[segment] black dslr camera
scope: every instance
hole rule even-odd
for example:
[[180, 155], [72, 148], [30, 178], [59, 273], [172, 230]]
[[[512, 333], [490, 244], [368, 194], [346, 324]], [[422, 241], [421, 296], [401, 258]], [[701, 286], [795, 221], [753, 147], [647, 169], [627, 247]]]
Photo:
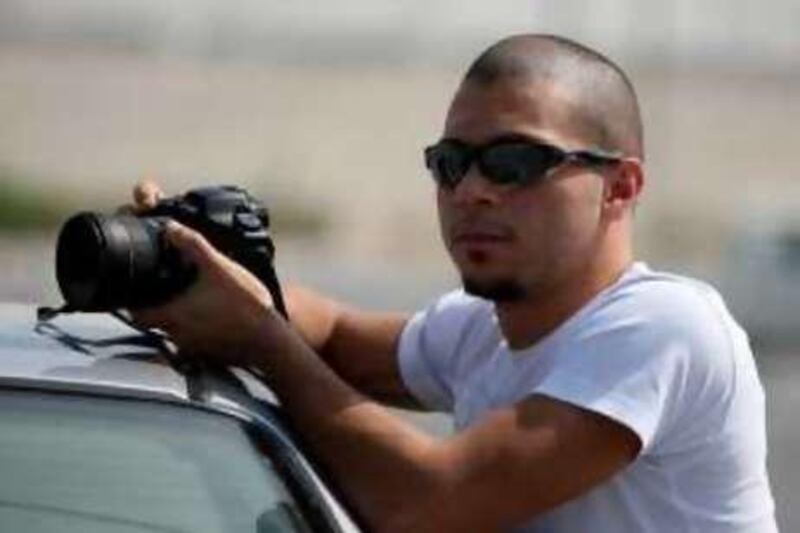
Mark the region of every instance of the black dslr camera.
[[88, 212], [80, 213], [70, 218], [61, 229], [58, 239], [56, 255], [56, 271], [58, 283], [67, 305], [65, 309], [73, 311], [110, 311], [121, 308], [139, 308], [164, 302], [190, 285], [196, 276], [196, 267], [185, 262], [164, 237], [165, 223], [173, 219], [201, 233], [219, 250], [248, 269], [269, 289], [277, 309], [286, 316], [281, 290], [273, 265], [274, 246], [268, 232], [269, 220], [266, 208], [240, 187], [225, 186], [194, 189], [183, 195], [162, 200], [152, 209], [136, 215], [106, 215]]

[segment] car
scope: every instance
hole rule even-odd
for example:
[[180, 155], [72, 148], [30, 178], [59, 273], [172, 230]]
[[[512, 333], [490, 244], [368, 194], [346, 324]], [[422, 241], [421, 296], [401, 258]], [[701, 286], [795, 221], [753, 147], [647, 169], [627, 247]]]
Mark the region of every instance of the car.
[[240, 369], [207, 368], [181, 362], [164, 338], [138, 331], [109, 314], [65, 314], [39, 321], [34, 305], [4, 303], [0, 305], [0, 503], [0, 530], [20, 532], [126, 532], [357, 532], [361, 530], [285, 420], [278, 401], [256, 376]]

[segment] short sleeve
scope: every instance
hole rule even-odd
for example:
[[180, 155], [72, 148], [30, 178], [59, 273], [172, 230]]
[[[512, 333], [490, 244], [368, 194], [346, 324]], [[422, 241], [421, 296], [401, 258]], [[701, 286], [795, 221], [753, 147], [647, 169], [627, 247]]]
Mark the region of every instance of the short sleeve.
[[469, 324], [478, 309], [486, 306], [485, 302], [467, 295], [462, 291], [454, 291], [442, 297], [426, 309], [415, 314], [407, 323], [400, 337], [397, 355], [401, 378], [413, 396], [429, 409], [448, 412], [453, 411], [454, 401], [454, 369], [460, 346], [469, 328]]
[[711, 301], [693, 288], [673, 283], [658, 283], [624, 289], [589, 317], [575, 334], [559, 348], [558, 362], [533, 392], [549, 396], [601, 414], [624, 425], [636, 433], [642, 444], [642, 453], [650, 451], [657, 440], [660, 445], [695, 435], [694, 426], [704, 426], [707, 433], [714, 426], [698, 419], [721, 413], [720, 406], [730, 394], [733, 380], [731, 345], [725, 322]]

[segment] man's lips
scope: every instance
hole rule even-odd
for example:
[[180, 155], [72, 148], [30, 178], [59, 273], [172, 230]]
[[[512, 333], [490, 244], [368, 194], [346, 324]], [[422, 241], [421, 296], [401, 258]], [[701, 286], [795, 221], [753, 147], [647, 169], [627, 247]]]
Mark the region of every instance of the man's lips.
[[498, 243], [507, 242], [511, 240], [510, 236], [501, 234], [478, 232], [465, 232], [463, 233], [459, 233], [455, 235], [453, 241], [456, 243], [468, 244], [473, 243], [477, 244], [486, 243]]
[[457, 244], [482, 244], [505, 243], [513, 240], [514, 235], [509, 229], [500, 227], [463, 227], [461, 228], [455, 228], [452, 233], [452, 241]]

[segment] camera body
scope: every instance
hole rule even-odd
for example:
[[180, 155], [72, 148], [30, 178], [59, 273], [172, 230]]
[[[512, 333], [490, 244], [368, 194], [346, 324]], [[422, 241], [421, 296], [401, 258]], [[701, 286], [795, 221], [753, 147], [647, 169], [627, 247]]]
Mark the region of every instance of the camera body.
[[139, 308], [162, 303], [183, 290], [196, 279], [196, 268], [186, 262], [164, 237], [166, 221], [173, 219], [201, 233], [215, 248], [247, 268], [269, 289], [278, 310], [285, 314], [279, 284], [273, 267], [274, 247], [269, 231], [269, 217], [266, 208], [243, 189], [235, 186], [218, 186], [193, 189], [185, 194], [161, 200], [153, 209], [134, 215], [105, 215], [86, 211], [73, 216], [64, 224], [59, 234], [56, 253], [56, 272], [59, 286], [69, 308], [78, 311], [108, 311], [120, 308]]

